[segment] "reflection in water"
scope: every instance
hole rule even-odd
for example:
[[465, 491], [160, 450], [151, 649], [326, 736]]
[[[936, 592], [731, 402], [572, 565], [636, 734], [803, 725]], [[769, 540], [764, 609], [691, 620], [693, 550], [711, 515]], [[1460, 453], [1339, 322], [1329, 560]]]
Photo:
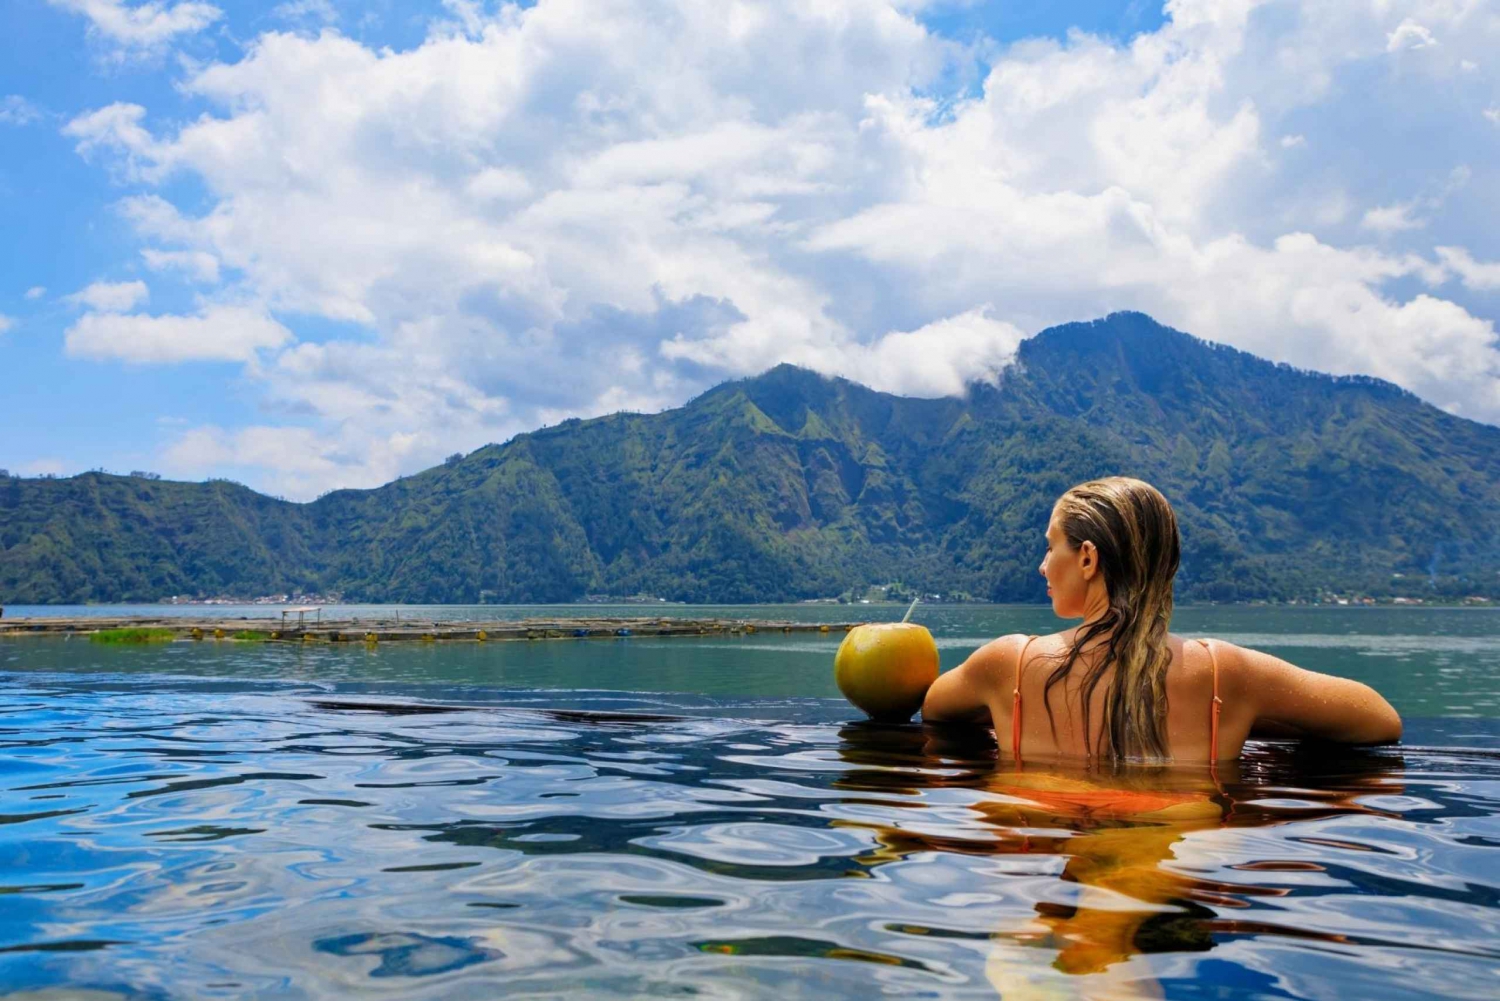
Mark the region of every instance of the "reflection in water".
[[[1131, 957], [1153, 953], [1210, 952], [1218, 939], [1241, 934], [1284, 935], [1345, 944], [1351, 936], [1219, 918], [1214, 908], [1244, 907], [1243, 897], [1285, 895], [1287, 889], [1194, 876], [1182, 855], [1213, 859], [1234, 854], [1227, 849], [1239, 830], [1355, 814], [1392, 816], [1358, 802], [1361, 797], [1401, 795], [1402, 758], [1393, 752], [1328, 747], [1252, 748], [1243, 760], [1217, 766], [1121, 766], [1101, 768], [1062, 761], [1019, 768], [999, 760], [974, 727], [898, 727], [856, 723], [840, 729], [840, 759], [867, 767], [848, 771], [833, 784], [844, 791], [916, 794], [924, 790], [961, 789], [974, 793], [965, 806], [975, 825], [958, 832], [915, 825], [844, 822], [873, 832], [879, 847], [860, 861], [878, 865], [929, 852], [1036, 857], [1063, 862], [1058, 877], [1074, 889], [1062, 899], [1037, 901], [1034, 919], [995, 929], [985, 974], [1003, 998], [1160, 997], [1159, 985], [1149, 973], [1130, 969]], [[1250, 871], [1323, 871], [1315, 862], [1263, 860], [1240, 867]], [[941, 930], [903, 926], [906, 934], [932, 934]], [[1054, 871], [1040, 858], [1036, 871]]]
[[320, 940], [312, 943], [317, 951], [339, 956], [374, 956], [380, 961], [368, 972], [371, 977], [406, 977], [431, 976], [455, 970], [501, 956], [500, 951], [478, 947], [470, 940], [453, 937], [437, 937], [408, 933], [383, 933], [350, 935]]
[[[1120, 997], [1263, 998], [1493, 997], [1499, 935], [1500, 758], [1449, 750], [1333, 754], [1260, 745], [1239, 769], [1220, 776], [1136, 769], [1108, 775], [1058, 768], [997, 769], [990, 745], [964, 745], [917, 727], [848, 726], [846, 703], [466, 688], [379, 693], [355, 687], [0, 674], [0, 997], [177, 997], [418, 998], [699, 996], [742, 999]], [[1467, 724], [1428, 739], [1413, 725], [1413, 743], [1472, 746]]]

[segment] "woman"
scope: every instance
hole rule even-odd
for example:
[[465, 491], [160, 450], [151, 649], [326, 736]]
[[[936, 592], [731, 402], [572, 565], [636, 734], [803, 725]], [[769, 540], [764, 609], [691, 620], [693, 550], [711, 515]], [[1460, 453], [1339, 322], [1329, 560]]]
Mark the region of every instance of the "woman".
[[1170, 634], [1173, 578], [1179, 566], [1179, 534], [1171, 506], [1155, 488], [1137, 479], [1111, 477], [1074, 486], [1057, 501], [1046, 531], [1047, 551], [1040, 567], [1057, 616], [1084, 619], [1077, 628], [1043, 637], [1004, 636], [988, 644], [930, 686], [922, 710], [927, 722], [968, 721], [992, 724], [1013, 758], [1064, 756], [1212, 761], [1236, 758], [1249, 736], [1310, 737], [1346, 743], [1376, 743], [1400, 739], [1401, 719], [1385, 699], [1364, 684], [1304, 670], [1272, 656], [1219, 641], [1187, 641]]

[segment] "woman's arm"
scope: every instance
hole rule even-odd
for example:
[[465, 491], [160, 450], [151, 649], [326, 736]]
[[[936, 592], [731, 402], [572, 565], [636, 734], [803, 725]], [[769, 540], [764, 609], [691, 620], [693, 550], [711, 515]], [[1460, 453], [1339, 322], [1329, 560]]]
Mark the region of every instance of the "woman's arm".
[[929, 687], [922, 708], [922, 719], [927, 722], [967, 722], [992, 725], [990, 706], [992, 697], [999, 692], [1009, 693], [1013, 684], [1015, 664], [1027, 637], [1021, 636], [1004, 636], [978, 649], [961, 665], [943, 674]]
[[1263, 652], [1215, 642], [1222, 663], [1232, 661], [1239, 681], [1237, 697], [1247, 699], [1256, 714], [1250, 733], [1257, 736], [1306, 736], [1344, 743], [1379, 743], [1399, 740], [1402, 733], [1402, 720], [1390, 704], [1375, 690], [1359, 682], [1306, 670]]

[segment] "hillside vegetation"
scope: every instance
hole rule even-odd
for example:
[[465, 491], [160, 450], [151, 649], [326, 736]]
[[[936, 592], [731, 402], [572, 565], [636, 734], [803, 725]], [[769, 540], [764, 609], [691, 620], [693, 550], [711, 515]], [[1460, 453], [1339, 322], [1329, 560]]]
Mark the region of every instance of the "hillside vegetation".
[[92, 473], [66, 479], [0, 479], [0, 602], [146, 601], [168, 596], [340, 590], [348, 601], [552, 602], [598, 593], [647, 593], [678, 600], [728, 602], [802, 599], [897, 578], [919, 589], [1009, 601], [1040, 600], [1044, 589], [1036, 572], [1049, 505], [1068, 484], [1112, 472], [1139, 476], [1159, 485], [1178, 509], [1186, 547], [1178, 595], [1187, 600], [1311, 597], [1325, 590], [1377, 594], [1500, 594], [1500, 429], [1453, 417], [1384, 382], [1297, 371], [1160, 326], [1140, 313], [1053, 328], [1027, 341], [998, 386], [976, 384], [965, 399], [905, 399], [788, 366], [711, 390], [680, 408], [653, 415], [622, 414], [543, 429], [376, 489], [338, 491], [305, 505], [279, 501], [227, 482], [183, 483]]

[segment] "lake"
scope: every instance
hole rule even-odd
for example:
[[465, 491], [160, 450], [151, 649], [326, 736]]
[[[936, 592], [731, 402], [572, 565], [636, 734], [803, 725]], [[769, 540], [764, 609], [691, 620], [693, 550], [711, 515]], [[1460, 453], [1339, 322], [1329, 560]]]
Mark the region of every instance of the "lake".
[[[1062, 997], [1279, 998], [1496, 997], [1500, 984], [1500, 664], [1500, 613], [1489, 609], [1202, 607], [1178, 610], [1177, 632], [1229, 639], [1377, 686], [1408, 720], [1402, 747], [1349, 750], [1256, 743], [1238, 765], [1221, 769], [1132, 768], [1113, 775], [997, 766], [976, 736], [863, 724], [832, 686], [833, 634], [340, 646], [185, 642], [131, 649], [57, 638], [1, 640], [0, 990], [28, 997], [473, 997]], [[945, 669], [995, 634], [1056, 628], [1046, 607], [928, 605], [915, 613], [937, 636]], [[587, 606], [577, 614], [745, 616], [823, 621], [900, 618], [904, 606]], [[403, 617], [522, 617], [569, 608], [400, 608]], [[183, 613], [276, 615], [275, 608], [178, 608]], [[8, 609], [5, 615], [115, 613], [121, 609]], [[395, 609], [353, 608], [329, 614], [390, 615]]]

